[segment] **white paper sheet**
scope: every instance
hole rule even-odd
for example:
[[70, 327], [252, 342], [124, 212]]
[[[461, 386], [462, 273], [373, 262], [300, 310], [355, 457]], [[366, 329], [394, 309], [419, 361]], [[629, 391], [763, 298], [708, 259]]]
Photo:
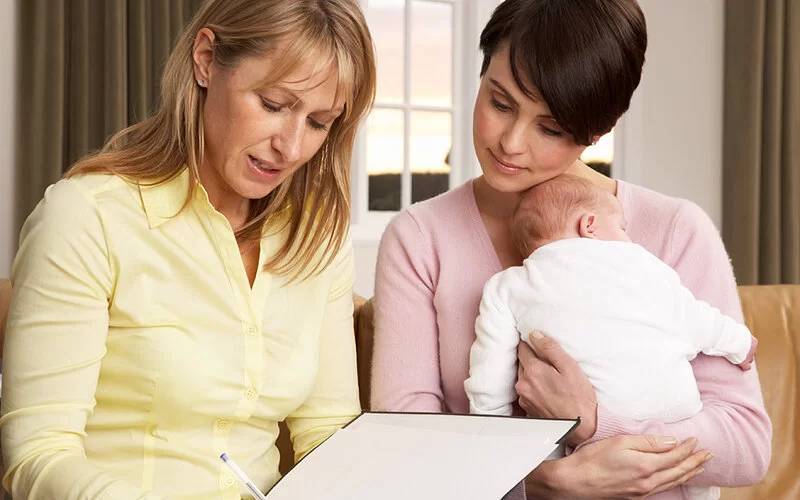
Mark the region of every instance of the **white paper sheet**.
[[466, 415], [365, 413], [330, 438], [307, 456], [266, 495], [269, 500], [411, 500], [489, 500], [501, 498], [555, 449], [558, 441], [577, 423], [573, 420], [543, 420], [524, 418]]

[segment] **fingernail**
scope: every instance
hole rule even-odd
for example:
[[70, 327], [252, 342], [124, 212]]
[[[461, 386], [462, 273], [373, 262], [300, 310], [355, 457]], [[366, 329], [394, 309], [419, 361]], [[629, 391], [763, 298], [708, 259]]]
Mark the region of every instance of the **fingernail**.
[[713, 457], [713, 453], [709, 451], [705, 456], [704, 461], [708, 461], [709, 460]]
[[540, 340], [545, 337], [544, 336], [543, 333], [537, 330], [533, 330], [531, 333], [532, 337], [536, 340]]
[[677, 439], [673, 437], [668, 437], [663, 439], [663, 444], [666, 445], [672, 446], [677, 444]]
[[699, 475], [703, 473], [704, 473], [704, 468], [700, 468], [696, 473], [695, 476]]

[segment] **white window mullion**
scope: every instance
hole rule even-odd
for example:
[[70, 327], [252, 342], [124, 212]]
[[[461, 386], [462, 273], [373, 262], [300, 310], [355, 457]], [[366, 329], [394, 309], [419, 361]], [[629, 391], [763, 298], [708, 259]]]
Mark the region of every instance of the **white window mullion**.
[[465, 117], [462, 111], [462, 104], [464, 84], [463, 72], [464, 48], [464, 24], [466, 20], [464, 2], [454, 2], [453, 7], [453, 18], [452, 22], [453, 30], [452, 53], [452, 99], [451, 103], [452, 139], [449, 164], [450, 168], [449, 181], [449, 188], [453, 189], [461, 184], [469, 177], [465, 175], [465, 160], [469, 157], [467, 149], [473, 141], [466, 139], [472, 136], [467, 133], [472, 128], [466, 126]]
[[406, 0], [404, 7], [404, 48], [403, 52], [404, 78], [403, 86], [404, 98], [404, 110], [403, 114], [404, 118], [403, 149], [403, 171], [401, 177], [401, 208], [405, 208], [411, 205], [411, 175], [410, 148], [411, 114], [409, 108], [411, 101], [411, 80], [410, 76], [411, 68], [411, 37], [412, 9], [411, 0]]
[[362, 224], [365, 220], [365, 216], [368, 212], [368, 175], [366, 175], [367, 155], [367, 141], [366, 143], [367, 132], [366, 119], [360, 125], [358, 130], [351, 160], [350, 175], [351, 173], [351, 209], [352, 223], [357, 224]]
[[[351, 183], [351, 227], [353, 239], [368, 239], [366, 233], [368, 209], [368, 178], [366, 170], [367, 160], [367, 141], [367, 119], [363, 119], [359, 125], [350, 165]], [[369, 0], [357, 0], [365, 15], [369, 5]], [[360, 234], [356, 235], [360, 230]]]

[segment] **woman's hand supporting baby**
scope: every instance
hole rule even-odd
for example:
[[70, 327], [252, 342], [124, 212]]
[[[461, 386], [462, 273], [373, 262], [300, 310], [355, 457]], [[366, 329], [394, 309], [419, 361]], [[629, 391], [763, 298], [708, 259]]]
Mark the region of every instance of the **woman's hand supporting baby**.
[[707, 460], [704, 452], [693, 452], [698, 441], [692, 438], [678, 445], [674, 438], [649, 435], [626, 435], [613, 437], [589, 444], [565, 458], [543, 462], [526, 480], [526, 491], [538, 498], [556, 499], [561, 498], [608, 498], [639, 499], [669, 490], [683, 484], [703, 472], [702, 464]]
[[530, 342], [536, 352], [525, 342], [520, 342], [518, 350], [518, 380], [515, 386], [521, 408], [530, 416], [549, 418], [581, 418], [581, 424], [569, 436], [567, 442], [570, 446], [575, 447], [593, 436], [597, 428], [597, 402], [595, 390], [575, 360], [568, 355], [554, 340], [537, 331], [529, 333]]
[[[558, 485], [558, 491], [563, 494], [565, 485], [569, 485], [570, 498], [640, 498], [669, 490], [686, 482], [703, 472], [703, 463], [711, 456], [706, 450], [694, 452], [698, 441], [694, 438], [688, 439], [679, 445], [674, 437], [646, 435], [621, 435], [591, 443], [562, 459], [544, 462], [527, 480], [528, 491], [546, 498], [554, 498], [555, 491], [549, 489], [548, 485]], [[518, 380], [516, 386], [521, 408], [530, 416], [550, 418], [570, 418], [581, 417], [581, 425], [568, 437], [568, 444], [575, 448], [593, 436], [597, 427], [597, 400], [593, 387], [576, 362], [555, 341], [535, 330], [529, 334], [531, 346], [521, 341], [518, 349], [519, 357]], [[560, 476], [562, 471], [573, 473], [578, 470], [582, 473], [568, 478]]]

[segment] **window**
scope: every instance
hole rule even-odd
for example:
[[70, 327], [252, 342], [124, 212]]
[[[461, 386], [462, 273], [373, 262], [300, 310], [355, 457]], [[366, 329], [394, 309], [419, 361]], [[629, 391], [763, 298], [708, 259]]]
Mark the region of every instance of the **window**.
[[596, 144], [586, 148], [581, 156], [582, 161], [595, 170], [609, 177], [612, 177], [611, 173], [612, 165], [614, 158], [614, 129], [601, 137]]
[[[441, 194], [469, 176], [461, 173], [458, 167], [465, 147], [471, 148], [470, 126], [465, 127], [462, 103], [465, 85], [456, 76], [464, 73], [462, 38], [463, 25], [462, 0], [360, 0], [376, 46], [378, 81], [375, 107], [359, 132], [353, 165], [353, 238], [376, 239], [394, 214], [412, 204]], [[471, 75], [471, 80], [477, 81], [477, 75]]]

